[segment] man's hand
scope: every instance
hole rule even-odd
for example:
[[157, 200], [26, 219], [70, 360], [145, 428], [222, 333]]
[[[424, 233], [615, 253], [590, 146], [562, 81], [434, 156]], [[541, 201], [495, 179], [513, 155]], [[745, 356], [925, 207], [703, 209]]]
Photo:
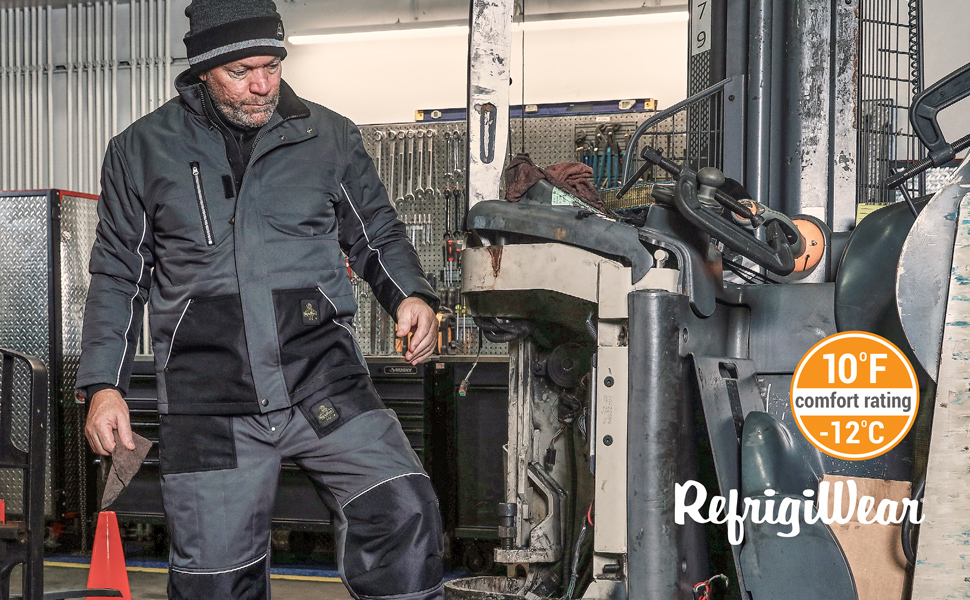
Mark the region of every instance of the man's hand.
[[427, 303], [418, 297], [407, 297], [399, 306], [397, 310], [397, 337], [405, 337], [409, 334], [413, 334], [408, 349], [405, 355], [405, 360], [416, 365], [427, 359], [434, 351], [437, 343], [438, 322], [435, 313]]
[[114, 430], [118, 430], [122, 443], [130, 450], [134, 450], [135, 446], [132, 434], [127, 404], [118, 391], [114, 389], [106, 389], [98, 392], [89, 400], [90, 404], [85, 429], [85, 434], [92, 449], [95, 453], [106, 456], [110, 455], [115, 447]]

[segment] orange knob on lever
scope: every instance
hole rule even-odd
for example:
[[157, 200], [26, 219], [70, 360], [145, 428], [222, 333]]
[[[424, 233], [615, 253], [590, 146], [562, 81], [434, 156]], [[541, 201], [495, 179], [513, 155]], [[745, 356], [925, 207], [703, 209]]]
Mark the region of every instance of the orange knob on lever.
[[794, 272], [802, 272], [810, 270], [816, 266], [820, 261], [824, 253], [825, 246], [824, 239], [824, 235], [820, 228], [814, 223], [805, 219], [793, 219], [792, 222], [796, 226], [804, 241], [802, 253], [795, 257], [795, 265]]

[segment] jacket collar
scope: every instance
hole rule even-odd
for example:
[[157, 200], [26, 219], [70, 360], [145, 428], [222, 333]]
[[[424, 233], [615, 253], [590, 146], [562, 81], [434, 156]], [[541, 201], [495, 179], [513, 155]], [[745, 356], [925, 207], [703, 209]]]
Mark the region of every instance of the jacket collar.
[[[214, 125], [217, 119], [211, 111], [215, 110], [208, 91], [204, 84], [197, 76], [186, 70], [177, 76], [175, 83], [183, 107], [193, 115], [204, 119]], [[285, 81], [280, 82], [280, 98], [275, 112], [271, 121], [278, 119], [283, 121], [295, 118], [305, 118], [310, 116], [310, 110], [295, 93]]]

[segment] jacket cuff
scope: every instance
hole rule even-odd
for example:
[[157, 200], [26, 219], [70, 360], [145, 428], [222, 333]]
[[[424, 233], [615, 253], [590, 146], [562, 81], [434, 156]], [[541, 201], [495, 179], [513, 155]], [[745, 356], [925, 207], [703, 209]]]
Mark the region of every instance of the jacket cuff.
[[415, 297], [419, 298], [423, 300], [437, 313], [440, 306], [440, 300], [438, 296], [433, 294], [429, 294], [424, 292], [413, 292], [410, 297]]
[[84, 387], [78, 389], [78, 393], [86, 400], [90, 400], [97, 393], [106, 389], [113, 389], [121, 393], [123, 393], [120, 388], [112, 384], [100, 383], [102, 384], [94, 384]]
[[426, 293], [428, 292], [414, 292], [407, 296], [400, 296], [400, 298], [394, 302], [392, 309], [389, 313], [396, 322], [397, 318], [396, 314], [401, 304], [406, 298], [415, 297], [419, 298], [427, 303], [436, 314], [440, 305], [440, 300], [437, 295]]

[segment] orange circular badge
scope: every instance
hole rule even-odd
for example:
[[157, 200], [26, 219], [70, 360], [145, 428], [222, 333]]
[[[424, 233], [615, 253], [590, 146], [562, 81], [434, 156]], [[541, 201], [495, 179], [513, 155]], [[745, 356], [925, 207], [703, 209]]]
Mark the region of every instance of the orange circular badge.
[[802, 358], [792, 379], [791, 392], [791, 405], [794, 418], [803, 435], [819, 450], [833, 457], [850, 460], [861, 460], [876, 457], [890, 450], [903, 439], [912, 426], [918, 409], [919, 391], [915, 373], [909, 361], [895, 345], [880, 336], [865, 332], [853, 331], [832, 335], [819, 342]]

